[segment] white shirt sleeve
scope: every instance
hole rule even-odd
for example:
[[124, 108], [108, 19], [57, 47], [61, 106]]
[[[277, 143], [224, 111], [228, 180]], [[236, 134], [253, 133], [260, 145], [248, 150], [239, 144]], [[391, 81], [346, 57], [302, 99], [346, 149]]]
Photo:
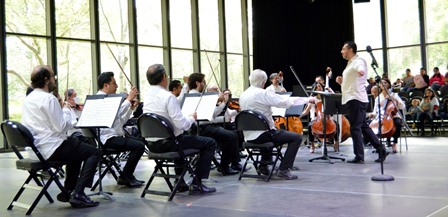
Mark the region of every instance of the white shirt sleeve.
[[168, 99], [167, 102], [167, 108], [168, 113], [171, 118], [173, 123], [172, 124], [176, 126], [178, 128], [182, 130], [188, 130], [195, 121], [194, 117], [188, 116], [190, 117], [185, 117], [182, 113], [179, 105], [175, 96], [171, 94]]

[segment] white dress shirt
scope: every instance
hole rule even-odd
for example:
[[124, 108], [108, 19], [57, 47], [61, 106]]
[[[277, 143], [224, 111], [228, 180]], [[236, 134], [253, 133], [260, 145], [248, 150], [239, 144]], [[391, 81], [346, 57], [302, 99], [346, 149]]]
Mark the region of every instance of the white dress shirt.
[[[309, 99], [304, 97], [284, 98], [272, 92], [258, 87], [250, 86], [241, 96], [239, 99], [239, 102], [241, 110], [251, 110], [256, 111], [261, 113], [265, 116], [268, 121], [270, 129], [276, 129], [272, 116], [272, 106], [280, 108], [288, 108], [294, 105], [302, 105], [308, 103]], [[254, 140], [265, 131], [244, 131], [244, 136], [246, 141]]]
[[177, 98], [177, 99], [179, 103], [179, 105], [180, 105], [186, 93], [188, 93], [188, 84], [186, 83], [184, 83], [182, 87], [181, 91], [178, 97]]
[[[75, 126], [78, 120], [81, 115], [82, 111], [78, 110], [75, 108], [70, 108], [70, 119], [72, 124]], [[82, 130], [81, 129], [72, 127], [68, 130], [67, 135], [70, 136], [74, 133], [77, 132], [82, 132]]]
[[279, 85], [275, 86], [272, 84], [266, 88], [267, 91], [276, 92], [286, 92], [286, 89], [283, 87]]
[[[385, 112], [386, 95], [385, 97], [384, 94], [380, 94], [376, 99], [375, 97], [375, 102], [373, 114], [376, 116], [374, 117], [378, 116], [378, 98], [379, 96], [380, 102], [380, 107], [381, 115], [384, 116]], [[402, 110], [405, 111], [406, 107], [404, 103], [398, 95], [397, 93], [390, 93], [390, 96], [398, 102], [397, 106], [396, 104], [398, 110]], [[392, 118], [401, 117], [398, 113]]]
[[[367, 78], [367, 68], [365, 60], [356, 55], [349, 60], [345, 69], [342, 74], [343, 80], [341, 84], [342, 100], [342, 105], [346, 104], [349, 100], [357, 100], [361, 102], [367, 103], [369, 102], [366, 90], [364, 85]], [[365, 75], [359, 76], [358, 71], [363, 71]]]
[[[124, 136], [123, 125], [131, 118], [133, 111], [134, 110], [130, 109], [131, 104], [128, 100], [124, 100], [120, 107], [116, 118], [112, 126], [112, 128], [104, 128], [100, 130], [100, 138], [102, 143], [105, 144], [108, 139], [114, 137], [122, 137]], [[101, 90], [97, 92], [97, 95], [105, 95], [106, 93]]]
[[[39, 88], [35, 88], [25, 99], [23, 105], [22, 124], [28, 128], [33, 136], [35, 141], [34, 143], [45, 159], [48, 159], [62, 143], [67, 137], [66, 133], [68, 129], [73, 128], [70, 117], [70, 112], [68, 108], [62, 108], [57, 98], [53, 95]], [[37, 159], [36, 156], [31, 155], [30, 158]]]
[[182, 114], [180, 106], [175, 96], [160, 85], [150, 85], [148, 92], [145, 96], [145, 100], [143, 108], [143, 113], [154, 113], [162, 116], [166, 118], [171, 122], [175, 136], [181, 135], [185, 130], [189, 130], [192, 124], [195, 123], [195, 119], [192, 116], [186, 117]]

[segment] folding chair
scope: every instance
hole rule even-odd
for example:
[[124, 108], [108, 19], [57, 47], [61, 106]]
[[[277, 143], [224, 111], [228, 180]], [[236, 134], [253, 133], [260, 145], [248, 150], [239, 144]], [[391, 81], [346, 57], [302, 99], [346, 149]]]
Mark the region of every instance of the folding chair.
[[[10, 210], [15, 206], [21, 207], [27, 209], [26, 215], [30, 215], [44, 194], [50, 204], [54, 202], [47, 190], [54, 181], [61, 191], [68, 194], [67, 192], [59, 180], [58, 174], [62, 169], [63, 164], [64, 166], [68, 162], [52, 161], [46, 161], [34, 144], [34, 139], [30, 131], [24, 126], [17, 122], [7, 120], [1, 124], [1, 128], [2, 132], [5, 137], [7, 142], [19, 158], [16, 162], [16, 168], [29, 171], [29, 175], [10, 204], [7, 209]], [[39, 190], [39, 193], [31, 205], [25, 204], [18, 201], [25, 189]], [[23, 158], [18, 149], [26, 147], [30, 147], [39, 160], [34, 160], [27, 158]], [[40, 176], [38, 172], [42, 172], [43, 171], [47, 172], [49, 175], [48, 181], [46, 183], [37, 178]], [[31, 185], [29, 181], [34, 180], [37, 186]]]
[[[82, 132], [85, 137], [97, 144], [97, 146], [101, 152], [102, 153], [102, 157], [100, 163], [101, 167], [100, 165], [98, 169], [100, 175], [99, 178], [92, 187], [90, 191], [94, 191], [99, 185], [102, 181], [105, 176], [110, 172], [116, 181], [118, 179], [118, 175], [122, 175], [122, 171], [118, 162], [120, 155], [123, 152], [113, 149], [104, 148], [103, 144], [98, 139], [97, 134], [93, 128], [82, 128]], [[105, 166], [104, 170], [102, 169], [101, 165]], [[102, 189], [99, 190], [102, 191]]]
[[[242, 169], [240, 173], [239, 180], [243, 177], [260, 178], [265, 179], [268, 183], [273, 173], [277, 162], [283, 158], [281, 151], [283, 144], [275, 144], [271, 142], [261, 144], [257, 144], [248, 142], [244, 142], [243, 146], [246, 150], [248, 154]], [[273, 136], [269, 126], [268, 122], [265, 117], [261, 113], [254, 111], [248, 110], [244, 110], [239, 113], [236, 118], [235, 122], [238, 130], [245, 131], [266, 131], [271, 132], [271, 136]], [[272, 150], [272, 153], [275, 157], [274, 161], [269, 161], [267, 162], [261, 161], [262, 150], [267, 150], [265, 149]], [[258, 168], [259, 164], [272, 165], [272, 167], [267, 177], [261, 174]], [[245, 174], [245, 169], [249, 161], [251, 161], [256, 169], [258, 175], [252, 174]]]
[[[154, 160], [156, 164], [154, 170], [141, 195], [142, 199], [147, 194], [164, 195], [169, 197], [168, 201], [172, 201], [180, 185], [184, 181], [184, 177], [187, 171], [192, 175], [193, 179], [196, 183], [200, 182], [193, 170], [191, 162], [194, 156], [198, 154], [200, 150], [194, 149], [184, 149], [179, 141], [179, 137], [175, 137], [171, 123], [165, 118], [159, 115], [151, 113], [145, 113], [140, 116], [137, 123], [140, 132], [143, 138], [151, 140], [152, 139], [163, 139], [166, 141], [174, 142], [177, 147], [177, 151], [161, 153], [148, 152], [148, 158]], [[155, 177], [163, 177], [171, 192], [154, 190], [148, 190]], [[182, 168], [182, 172], [178, 175], [169, 173], [169, 168]], [[178, 179], [174, 187], [170, 181], [170, 179]], [[175, 160], [181, 160], [184, 162], [180, 165], [174, 163]]]

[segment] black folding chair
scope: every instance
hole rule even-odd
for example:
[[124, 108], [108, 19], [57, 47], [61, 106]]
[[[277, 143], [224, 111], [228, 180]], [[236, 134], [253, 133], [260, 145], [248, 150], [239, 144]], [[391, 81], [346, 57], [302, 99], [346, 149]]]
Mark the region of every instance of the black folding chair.
[[[200, 150], [194, 149], [184, 149], [179, 141], [180, 138], [175, 136], [173, 132], [173, 128], [169, 120], [159, 115], [151, 113], [145, 113], [140, 116], [137, 123], [140, 132], [143, 138], [151, 140], [152, 139], [162, 139], [167, 142], [174, 142], [177, 147], [177, 151], [161, 153], [148, 152], [148, 158], [155, 161], [156, 165], [152, 174], [141, 195], [141, 197], [145, 197], [146, 194], [152, 194], [169, 196], [168, 201], [171, 201], [179, 188], [180, 184], [184, 182], [184, 177], [187, 171], [192, 175], [193, 179], [196, 183], [200, 182], [193, 170], [191, 162], [194, 156], [198, 154]], [[160, 177], [164, 178], [170, 190], [170, 192], [165, 191], [151, 190], [149, 188], [155, 177]], [[169, 173], [169, 168], [182, 168], [182, 172], [178, 175]], [[170, 179], [178, 179], [174, 187], [170, 181]], [[181, 159], [183, 163], [179, 165], [174, 163], [175, 159], [177, 163]]]
[[[270, 179], [275, 169], [277, 162], [283, 158], [282, 152], [281, 151], [283, 144], [275, 144], [271, 142], [261, 144], [257, 144], [249, 142], [244, 142], [243, 146], [248, 153], [246, 160], [240, 173], [239, 180], [243, 177], [262, 178], [268, 182]], [[273, 138], [273, 133], [270, 129], [268, 122], [265, 117], [265, 116], [258, 112], [249, 110], [244, 110], [239, 113], [236, 118], [235, 122], [238, 130], [245, 131], [266, 131], [270, 132]], [[262, 153], [266, 153], [266, 151], [262, 152], [264, 150], [272, 150], [272, 153], [275, 157], [274, 161], [266, 161], [268, 162], [261, 161], [261, 157]], [[272, 165], [272, 168], [267, 176], [261, 174], [258, 168], [259, 164]], [[249, 161], [251, 161], [256, 169], [258, 175], [252, 174], [245, 174], [245, 169]]]
[[[118, 175], [122, 175], [122, 171], [118, 162], [120, 156], [123, 152], [113, 149], [105, 148], [101, 141], [98, 140], [97, 132], [92, 128], [82, 128], [82, 132], [84, 136], [90, 140], [99, 147], [100, 152], [101, 150], [102, 156], [99, 168], [99, 174], [100, 174], [99, 178], [92, 187], [90, 191], [93, 191], [99, 186], [103, 179], [107, 174], [107, 173], [111, 173], [115, 180], [118, 180]], [[104, 165], [104, 170], [102, 169], [102, 165]], [[102, 189], [99, 190], [102, 191]]]
[[[1, 128], [2, 132], [5, 137], [7, 142], [19, 158], [16, 162], [16, 169], [25, 170], [29, 172], [29, 175], [8, 207], [9, 211], [15, 206], [27, 209], [26, 215], [30, 215], [44, 194], [50, 204], [54, 202], [47, 190], [54, 181], [61, 191], [67, 194], [69, 193], [67, 192], [59, 180], [58, 174], [62, 169], [63, 164], [64, 166], [68, 162], [52, 161], [46, 161], [34, 144], [34, 139], [30, 131], [24, 126], [17, 122], [7, 120], [1, 124]], [[18, 201], [25, 189], [39, 190], [39, 193], [31, 205], [25, 204]], [[38, 160], [34, 160], [29, 158], [23, 158], [18, 149], [28, 147], [32, 149]], [[49, 177], [46, 183], [42, 180], [39, 180], [40, 172], [44, 171], [48, 173]], [[31, 185], [30, 183], [33, 179], [38, 186]]]

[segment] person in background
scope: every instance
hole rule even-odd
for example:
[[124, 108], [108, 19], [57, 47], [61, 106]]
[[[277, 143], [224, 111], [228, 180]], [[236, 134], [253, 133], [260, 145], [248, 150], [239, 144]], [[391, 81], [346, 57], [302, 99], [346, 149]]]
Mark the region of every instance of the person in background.
[[403, 82], [403, 86], [400, 91], [406, 92], [408, 89], [414, 86], [414, 80], [413, 82], [414, 76], [412, 74], [410, 69], [406, 69], [406, 76], [402, 78]]
[[448, 95], [448, 71], [446, 74], [445, 72], [444, 78], [444, 82], [440, 89], [439, 88], [440, 96], [440, 97], [444, 97], [444, 96]]
[[272, 73], [269, 78], [270, 78], [271, 85], [266, 88], [266, 90], [273, 92], [286, 92], [286, 89], [284, 88], [280, 85], [278, 73]]
[[444, 79], [440, 72], [438, 67], [434, 67], [433, 71], [434, 73], [429, 80], [429, 84], [428, 84], [431, 88], [432, 90], [437, 91], [441, 88], [444, 83]]

